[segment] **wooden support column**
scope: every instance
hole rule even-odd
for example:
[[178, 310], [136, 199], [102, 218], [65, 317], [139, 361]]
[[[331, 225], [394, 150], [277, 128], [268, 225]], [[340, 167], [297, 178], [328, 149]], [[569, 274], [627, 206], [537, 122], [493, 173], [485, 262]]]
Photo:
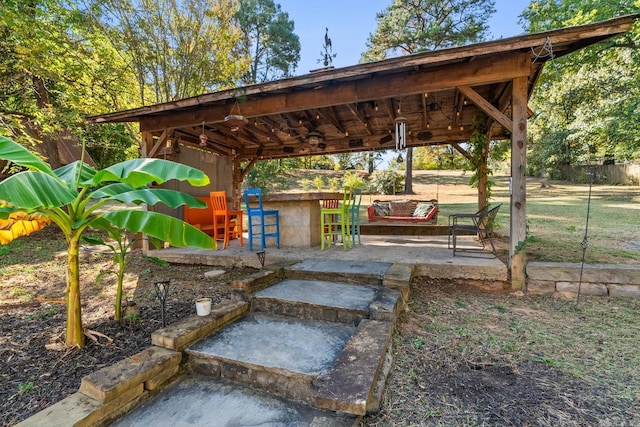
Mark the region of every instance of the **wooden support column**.
[[242, 202], [242, 183], [245, 175], [242, 169], [240, 160], [234, 158], [233, 161], [232, 189], [233, 192], [232, 197], [232, 208], [235, 210], [239, 210]]
[[524, 290], [526, 286], [526, 256], [524, 248], [524, 244], [526, 237], [526, 182], [525, 178], [526, 166], [527, 116], [527, 94], [528, 84], [527, 77], [513, 78], [512, 101], [512, 112], [513, 130], [511, 140], [511, 187], [510, 210], [510, 242], [509, 265], [512, 290]]

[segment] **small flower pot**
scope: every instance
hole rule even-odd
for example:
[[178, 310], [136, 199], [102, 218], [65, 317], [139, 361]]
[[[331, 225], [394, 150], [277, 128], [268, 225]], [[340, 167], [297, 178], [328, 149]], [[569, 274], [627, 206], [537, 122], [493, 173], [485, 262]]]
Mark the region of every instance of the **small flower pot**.
[[211, 298], [200, 298], [196, 300], [196, 311], [198, 316], [206, 316], [210, 314], [211, 308]]

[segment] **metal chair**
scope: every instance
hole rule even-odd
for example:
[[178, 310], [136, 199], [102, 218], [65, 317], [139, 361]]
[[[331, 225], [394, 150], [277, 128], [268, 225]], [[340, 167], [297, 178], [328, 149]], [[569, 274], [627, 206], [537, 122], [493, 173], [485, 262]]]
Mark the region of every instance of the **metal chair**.
[[350, 216], [351, 232], [352, 244], [355, 245], [356, 234], [358, 240], [358, 244], [361, 244], [360, 221], [360, 207], [362, 199], [362, 194], [360, 190], [354, 190], [353, 195], [353, 201], [350, 208]]
[[344, 190], [342, 202], [335, 200], [324, 200], [322, 204], [320, 215], [321, 219], [321, 232], [322, 236], [321, 245], [321, 250], [325, 249], [325, 243], [327, 243], [330, 248], [332, 244], [340, 236], [345, 251], [352, 246], [350, 231], [351, 230], [350, 221], [350, 208], [352, 200], [352, 192], [348, 190]]
[[243, 245], [242, 232], [242, 222], [243, 212], [240, 210], [228, 210], [226, 191], [215, 191], [210, 193], [211, 205], [213, 209], [213, 239], [218, 240], [223, 239], [223, 249], [229, 245], [230, 239], [239, 238], [241, 247]]
[[276, 245], [279, 249], [280, 245], [279, 214], [278, 210], [263, 210], [262, 193], [260, 189], [251, 189], [245, 190], [243, 196], [247, 210], [249, 239], [249, 249], [253, 251], [253, 238], [259, 238], [260, 242], [260, 250], [264, 250], [266, 246], [266, 237], [274, 237], [276, 240]]
[[[457, 252], [463, 252], [476, 253], [483, 252], [486, 248], [490, 247], [492, 255], [497, 258], [497, 253], [492, 240], [492, 234], [495, 220], [501, 204], [499, 204], [492, 208], [486, 206], [474, 214], [457, 214], [449, 215], [449, 224], [448, 247], [453, 250], [454, 257]], [[462, 232], [474, 234], [479, 238], [482, 248], [457, 248], [457, 237]]]

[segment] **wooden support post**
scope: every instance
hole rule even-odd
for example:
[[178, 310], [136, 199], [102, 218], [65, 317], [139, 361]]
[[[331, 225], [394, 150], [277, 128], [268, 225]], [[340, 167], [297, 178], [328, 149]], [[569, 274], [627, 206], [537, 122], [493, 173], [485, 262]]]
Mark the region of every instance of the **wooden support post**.
[[243, 171], [241, 165], [241, 161], [237, 159], [233, 159], [232, 185], [233, 192], [232, 197], [232, 208], [235, 210], [239, 210], [242, 202], [242, 182], [244, 178]]
[[512, 120], [514, 125], [511, 140], [511, 188], [510, 211], [510, 244], [509, 265], [512, 290], [524, 290], [526, 285], [526, 258], [525, 251], [523, 246], [526, 238], [526, 182], [525, 177], [526, 167], [527, 127], [527, 97], [528, 84], [526, 76], [513, 79], [512, 100]]

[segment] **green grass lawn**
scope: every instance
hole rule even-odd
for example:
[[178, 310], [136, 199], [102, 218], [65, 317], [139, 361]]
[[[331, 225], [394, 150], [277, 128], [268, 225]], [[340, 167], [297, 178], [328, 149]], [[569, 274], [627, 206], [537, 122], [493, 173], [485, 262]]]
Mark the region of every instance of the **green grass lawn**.
[[[588, 243], [585, 259], [586, 263], [627, 264], [640, 264], [640, 186], [628, 186], [592, 185], [590, 206], [589, 204], [589, 185], [550, 181], [543, 187], [539, 179], [527, 178], [527, 222], [529, 241], [526, 248], [528, 261], [569, 262], [580, 262], [582, 257], [582, 244], [587, 224], [587, 210], [589, 210]], [[395, 198], [438, 198], [440, 207], [438, 225], [446, 225], [450, 214], [477, 211], [477, 190], [468, 185], [469, 176], [459, 171], [414, 171], [414, 195], [376, 196], [365, 196], [361, 213], [362, 221], [366, 222], [366, 197]], [[500, 241], [500, 248], [508, 253], [509, 213], [509, 177], [495, 175], [491, 203], [503, 203], [498, 216], [496, 233]]]

